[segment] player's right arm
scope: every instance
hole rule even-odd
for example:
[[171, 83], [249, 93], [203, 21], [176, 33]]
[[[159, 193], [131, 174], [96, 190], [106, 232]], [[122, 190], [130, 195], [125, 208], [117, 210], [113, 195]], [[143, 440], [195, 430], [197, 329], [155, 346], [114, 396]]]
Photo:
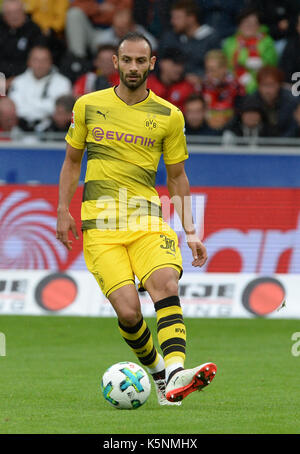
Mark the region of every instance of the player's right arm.
[[85, 150], [87, 133], [87, 126], [85, 120], [85, 106], [84, 97], [80, 97], [76, 102], [73, 108], [72, 117], [72, 121], [66, 136], [67, 145], [65, 159], [61, 170], [59, 182], [59, 196], [57, 216], [57, 231], [56, 236], [70, 251], [72, 248], [72, 241], [67, 237], [70, 229], [77, 240], [78, 236], [75, 222], [69, 211], [69, 206], [78, 185], [80, 175], [82, 158]]
[[71, 230], [75, 238], [79, 238], [74, 218], [71, 215], [69, 211], [69, 206], [78, 185], [81, 169], [81, 163], [84, 151], [84, 149], [78, 149], [73, 147], [69, 144], [67, 144], [65, 159], [61, 170], [59, 182], [59, 198], [57, 212], [57, 225], [56, 238], [59, 240], [70, 250], [72, 249], [72, 240], [69, 240], [68, 235], [69, 231]]

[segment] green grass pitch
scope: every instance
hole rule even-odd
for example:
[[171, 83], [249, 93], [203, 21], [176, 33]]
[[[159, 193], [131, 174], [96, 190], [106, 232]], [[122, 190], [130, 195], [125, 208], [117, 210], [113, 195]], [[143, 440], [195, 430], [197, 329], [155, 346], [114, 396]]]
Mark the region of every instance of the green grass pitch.
[[[34, 317], [0, 316], [0, 331], [6, 335], [7, 357], [0, 357], [0, 433], [5, 434], [118, 434], [283, 434], [300, 433], [300, 399], [299, 384], [300, 356], [292, 356], [292, 333], [300, 331], [299, 320], [233, 319], [186, 319], [188, 336], [186, 367], [193, 367], [204, 362], [213, 361], [218, 365], [218, 372], [213, 382], [202, 392], [196, 392], [188, 396], [179, 407], [159, 407], [153, 386], [148, 402], [139, 409], [130, 411], [113, 409], [103, 398], [100, 391], [101, 376], [108, 366], [119, 361], [129, 360], [136, 361], [134, 356], [120, 337], [115, 318]], [[155, 334], [155, 319], [148, 319], [149, 325]]]

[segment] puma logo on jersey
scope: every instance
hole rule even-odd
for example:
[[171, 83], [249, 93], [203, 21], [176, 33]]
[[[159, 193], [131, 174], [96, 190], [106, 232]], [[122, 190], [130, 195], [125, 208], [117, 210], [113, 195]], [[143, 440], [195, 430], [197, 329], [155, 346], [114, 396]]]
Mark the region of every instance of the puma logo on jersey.
[[97, 110], [97, 113], [102, 116], [103, 116], [106, 121], [106, 116], [108, 112], [104, 113], [103, 113], [99, 110]]

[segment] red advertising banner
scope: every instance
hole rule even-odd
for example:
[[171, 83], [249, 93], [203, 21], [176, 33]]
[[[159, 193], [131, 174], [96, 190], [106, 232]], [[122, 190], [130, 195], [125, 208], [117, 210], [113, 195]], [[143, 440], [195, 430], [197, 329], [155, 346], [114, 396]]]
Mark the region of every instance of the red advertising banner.
[[[300, 273], [300, 189], [246, 188], [227, 188], [191, 187], [192, 195], [194, 218], [201, 236], [207, 248], [209, 258], [204, 268], [195, 270], [191, 265], [192, 258], [174, 211], [166, 209], [167, 190], [164, 186], [157, 189], [162, 200], [164, 217], [178, 233], [183, 258], [184, 270], [190, 272], [254, 273], [268, 275], [279, 273]], [[56, 238], [56, 211], [58, 192], [57, 186], [11, 186], [0, 186], [0, 269], [23, 269], [76, 270], [85, 269], [81, 239], [73, 242], [73, 249], [69, 252]], [[72, 201], [70, 209], [80, 231], [80, 210], [82, 191], [82, 186], [77, 191]]]

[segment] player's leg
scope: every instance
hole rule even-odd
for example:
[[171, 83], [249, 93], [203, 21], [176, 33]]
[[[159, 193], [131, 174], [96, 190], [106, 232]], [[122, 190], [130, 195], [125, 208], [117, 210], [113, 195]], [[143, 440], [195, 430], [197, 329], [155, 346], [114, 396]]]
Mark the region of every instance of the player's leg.
[[154, 345], [152, 335], [142, 315], [141, 310], [139, 297], [134, 285], [126, 285], [111, 293], [108, 297], [118, 317], [119, 329], [124, 340], [128, 344], [139, 361], [148, 371], [152, 376], [156, 389], [159, 405], [169, 405], [173, 403], [165, 399], [165, 366], [163, 357], [158, 352]]
[[159, 343], [163, 352], [166, 370], [166, 398], [173, 402], [180, 401], [193, 391], [200, 390], [209, 384], [216, 374], [216, 366], [212, 363], [206, 363], [191, 369], [184, 369], [185, 352], [186, 342], [186, 328], [184, 323], [182, 311], [178, 294], [178, 283], [179, 273], [172, 268], [162, 268], [154, 271], [143, 284], [153, 300], [157, 316], [157, 330]]
[[154, 345], [151, 333], [142, 315], [141, 310], [139, 297], [134, 284], [135, 282], [131, 264], [128, 255], [126, 247], [124, 247], [121, 234], [116, 231], [116, 234], [110, 233], [103, 236], [103, 232], [95, 230], [85, 231], [83, 237], [84, 240], [83, 245], [84, 255], [87, 267], [93, 274], [105, 296], [109, 299], [117, 315], [120, 333], [132, 350], [141, 364], [147, 368], [150, 373], [154, 375], [164, 369], [164, 362], [162, 357], [157, 351]]
[[135, 240], [129, 248], [129, 254], [133, 269], [140, 281], [142, 287], [146, 288], [154, 303], [157, 316], [158, 338], [164, 357], [167, 377], [175, 370], [183, 367], [185, 356], [185, 343], [186, 333], [178, 293], [178, 282], [182, 269], [182, 260], [177, 236], [171, 228], [161, 220], [158, 230], [151, 229], [151, 223], [148, 231]]
[[[167, 302], [168, 308], [162, 307], [158, 314], [158, 339], [166, 360], [168, 373], [172, 369], [183, 368], [185, 352], [185, 329], [183, 325], [181, 308], [178, 302], [178, 281], [181, 270], [181, 257], [179, 249], [176, 250], [176, 244], [177, 238], [174, 232], [156, 231], [137, 234], [135, 239], [128, 248], [130, 259], [135, 273], [139, 279], [142, 287], [152, 273], [156, 274], [154, 269], [159, 268], [168, 267], [168, 280], [163, 276], [161, 281], [157, 281], [157, 289], [153, 287], [152, 299], [156, 301], [160, 301], [161, 287], [167, 287], [166, 295], [169, 297]], [[160, 386], [160, 392], [165, 401], [166, 373], [165, 367], [155, 384]], [[176, 345], [175, 350], [170, 344], [175, 337], [180, 338]], [[174, 329], [178, 329], [181, 333], [173, 335]], [[160, 325], [160, 317], [163, 323]], [[177, 323], [175, 327], [175, 319]], [[157, 295], [154, 293], [157, 290]]]
[[144, 283], [144, 287], [148, 292], [154, 304], [157, 320], [157, 330], [158, 340], [164, 357], [166, 373], [166, 382], [176, 372], [183, 369], [184, 365], [186, 346], [186, 328], [184, 323], [182, 310], [178, 293], [179, 270], [169, 267], [154, 270]]
[[142, 365], [145, 366], [153, 371], [153, 373], [157, 372], [165, 366], [161, 356], [157, 351], [154, 345], [152, 336], [147, 324], [142, 315], [139, 297], [134, 285], [125, 285], [114, 291], [107, 296], [117, 315], [120, 333], [125, 341], [130, 347]]
[[[157, 316], [158, 338], [164, 357], [166, 369], [166, 398], [173, 401], [180, 401], [191, 392], [208, 384], [207, 370], [202, 380], [202, 365], [197, 368], [196, 372], [192, 369], [184, 369], [186, 338], [186, 331], [178, 291], [178, 283], [182, 268], [182, 260], [176, 233], [166, 224], [161, 220], [161, 231], [150, 231], [143, 235], [134, 242], [129, 249], [129, 254], [133, 269], [140, 282], [142, 288], [146, 288], [154, 303]], [[209, 374], [213, 379], [214, 365], [209, 367]], [[177, 380], [180, 385], [177, 390]], [[173, 392], [175, 388], [178, 392]]]

